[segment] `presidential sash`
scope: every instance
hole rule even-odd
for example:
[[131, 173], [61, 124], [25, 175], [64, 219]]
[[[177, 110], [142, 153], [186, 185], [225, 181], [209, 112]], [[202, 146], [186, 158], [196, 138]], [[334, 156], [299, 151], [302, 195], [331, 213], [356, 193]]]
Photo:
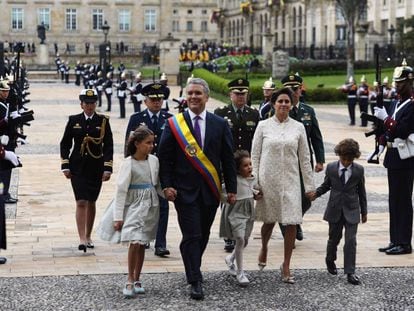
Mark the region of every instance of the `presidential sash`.
[[221, 186], [219, 176], [216, 169], [200, 147], [187, 124], [184, 117], [183, 113], [180, 113], [175, 116], [168, 119], [171, 130], [179, 145], [192, 165], [202, 176], [204, 180], [205, 180], [217, 199], [220, 200]]

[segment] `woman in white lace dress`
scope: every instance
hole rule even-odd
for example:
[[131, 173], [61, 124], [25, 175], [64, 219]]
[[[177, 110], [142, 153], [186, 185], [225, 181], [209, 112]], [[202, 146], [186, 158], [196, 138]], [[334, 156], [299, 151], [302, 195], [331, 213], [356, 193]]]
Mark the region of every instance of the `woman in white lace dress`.
[[286, 230], [284, 244], [284, 261], [280, 267], [283, 281], [287, 283], [294, 283], [294, 279], [290, 272], [290, 262], [296, 234], [296, 225], [302, 223], [300, 173], [302, 173], [306, 194], [314, 190], [313, 174], [310, 164], [310, 155], [304, 125], [288, 117], [291, 108], [292, 96], [290, 89], [284, 88], [279, 90], [272, 95], [271, 102], [275, 109], [275, 115], [259, 123], [253, 138], [252, 153], [253, 175], [258, 177], [258, 184], [263, 194], [263, 199], [257, 202], [256, 209], [256, 220], [264, 222], [261, 230], [262, 240], [262, 247], [259, 257], [259, 268], [263, 269], [266, 264], [267, 252], [267, 246], [274, 226], [276, 222], [286, 225]]

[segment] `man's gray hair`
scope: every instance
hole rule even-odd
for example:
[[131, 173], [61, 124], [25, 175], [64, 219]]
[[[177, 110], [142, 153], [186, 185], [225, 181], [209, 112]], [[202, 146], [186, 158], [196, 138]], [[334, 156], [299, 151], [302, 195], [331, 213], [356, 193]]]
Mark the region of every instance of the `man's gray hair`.
[[198, 78], [192, 78], [188, 81], [187, 86], [191, 84], [200, 85], [203, 87], [204, 91], [208, 96], [210, 92], [210, 90], [208, 84], [204, 79]]

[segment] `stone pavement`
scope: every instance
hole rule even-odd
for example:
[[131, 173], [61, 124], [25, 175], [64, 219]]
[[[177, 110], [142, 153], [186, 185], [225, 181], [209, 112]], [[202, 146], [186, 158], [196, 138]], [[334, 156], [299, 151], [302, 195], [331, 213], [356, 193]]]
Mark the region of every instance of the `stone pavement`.
[[[57, 83], [37, 83], [31, 85], [30, 105], [35, 111], [35, 121], [25, 131], [29, 143], [17, 149], [24, 165], [13, 174], [18, 184], [19, 203], [7, 208], [10, 217], [7, 221], [8, 249], [0, 254], [8, 258], [7, 264], [0, 266], [0, 310], [54, 309], [83, 310], [127, 310], [132, 308], [142, 310], [179, 310], [199, 309], [222, 310], [243, 309], [273, 310], [302, 309], [306, 310], [325, 309], [388, 309], [391, 305], [396, 309], [413, 309], [414, 255], [388, 256], [378, 253], [377, 248], [388, 243], [387, 187], [386, 172], [382, 165], [366, 164], [365, 157], [374, 147], [373, 138], [364, 138], [367, 128], [349, 127], [346, 106], [315, 106], [326, 146], [326, 162], [337, 160], [332, 148], [343, 138], [352, 137], [360, 143], [363, 156], [357, 161], [365, 166], [368, 197], [368, 222], [360, 226], [358, 234], [357, 272], [362, 276], [363, 286], [357, 287], [348, 286], [343, 277], [330, 278], [325, 271], [324, 260], [328, 227], [322, 216], [328, 195], [318, 199], [304, 219], [305, 240], [296, 243], [291, 265], [299, 282], [291, 287], [280, 282], [278, 268], [283, 259], [283, 242], [279, 231], [275, 230], [270, 245], [268, 265], [263, 273], [257, 273], [257, 257], [260, 246], [260, 223], [256, 224], [248, 247], [245, 252], [245, 265], [253, 281], [249, 288], [241, 290], [225, 272], [223, 242], [218, 236], [219, 212], [213, 226], [210, 241], [203, 262], [207, 299], [201, 303], [188, 300], [179, 248], [180, 234], [173, 205], [171, 206], [167, 241], [172, 256], [163, 259], [153, 255], [153, 249], [147, 251], [142, 276], [148, 292], [145, 296], [131, 301], [122, 300], [121, 290], [127, 269], [127, 249], [119, 245], [109, 245], [94, 235], [95, 249], [84, 254], [77, 250], [78, 241], [75, 222], [75, 204], [70, 184], [60, 171], [59, 143], [69, 114], [80, 113], [78, 97], [79, 87]], [[115, 146], [114, 173], [110, 181], [104, 184], [97, 206], [97, 222], [114, 194], [117, 172], [122, 159], [123, 142], [128, 119], [119, 119], [118, 101], [115, 97], [110, 115]], [[342, 246], [338, 250], [338, 268], [343, 265]], [[317, 186], [322, 182], [325, 173], [317, 173], [315, 177]], [[212, 110], [221, 103], [210, 99], [208, 109]], [[172, 86], [172, 97], [178, 97], [179, 88]], [[132, 103], [127, 106], [127, 116], [132, 112]], [[104, 110], [107, 103], [103, 100]]]

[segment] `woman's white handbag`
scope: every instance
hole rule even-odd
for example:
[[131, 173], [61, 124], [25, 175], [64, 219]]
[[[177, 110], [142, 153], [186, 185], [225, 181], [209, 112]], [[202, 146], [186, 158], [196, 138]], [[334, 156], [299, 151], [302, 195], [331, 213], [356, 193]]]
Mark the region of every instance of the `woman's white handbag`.
[[401, 159], [406, 159], [412, 157], [414, 157], [414, 133], [409, 135], [407, 139], [394, 138], [393, 147], [397, 148], [399, 155]]

